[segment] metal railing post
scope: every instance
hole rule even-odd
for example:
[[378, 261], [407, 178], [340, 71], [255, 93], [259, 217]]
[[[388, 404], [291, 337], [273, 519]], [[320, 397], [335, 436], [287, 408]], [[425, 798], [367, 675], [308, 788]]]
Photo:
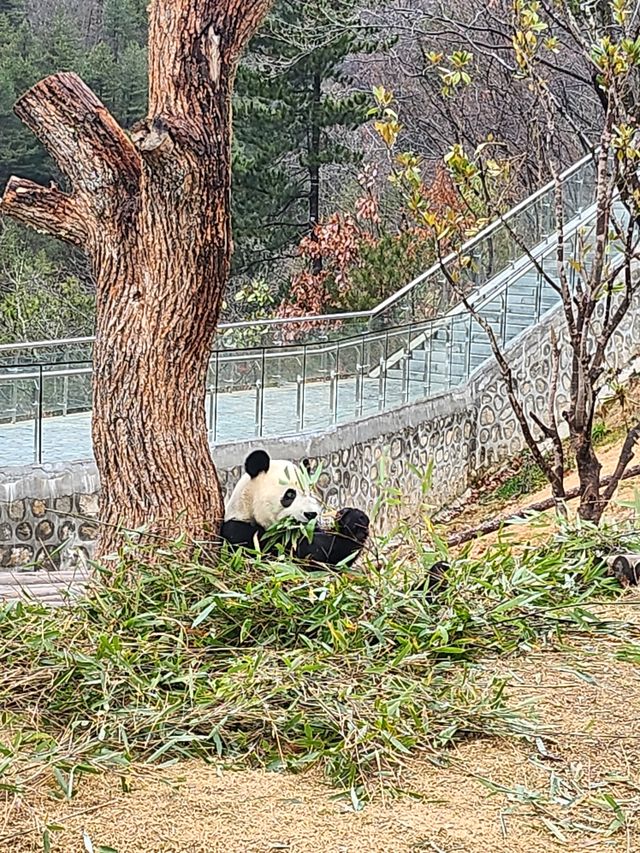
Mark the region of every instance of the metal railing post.
[[218, 399], [219, 377], [219, 352], [216, 350], [215, 363], [215, 383], [213, 389], [212, 418], [213, 426], [212, 425], [213, 435], [212, 437], [214, 445], [217, 440], [218, 431], [217, 427], [218, 413]]
[[336, 347], [335, 364], [335, 368], [330, 371], [330, 407], [333, 424], [337, 423], [338, 415], [338, 384], [340, 368], [340, 341], [338, 341]]
[[535, 312], [536, 322], [539, 321], [542, 314], [542, 294], [545, 280], [543, 275], [541, 272], [537, 272], [536, 277], [536, 288], [534, 300], [535, 302]]
[[34, 426], [35, 430], [34, 435], [34, 461], [38, 464], [42, 464], [42, 421], [43, 399], [43, 370], [42, 365], [39, 365], [38, 374], [37, 400], [36, 415]]
[[258, 431], [257, 436], [262, 437], [264, 430], [264, 401], [266, 385], [265, 377], [266, 375], [266, 349], [262, 347], [261, 360], [261, 373], [259, 383], [260, 392], [259, 397], [260, 404], [259, 409]]
[[304, 429], [305, 405], [306, 390], [307, 384], [307, 354], [308, 346], [306, 343], [303, 347], [302, 383], [302, 387], [300, 404], [299, 427], [301, 431]]
[[361, 417], [363, 410], [364, 386], [364, 372], [365, 346], [364, 335], [361, 340], [359, 356], [361, 357], [356, 362], [355, 411], [356, 417]]
[[206, 398], [206, 421], [208, 440], [211, 444], [213, 428], [214, 410], [212, 379], [212, 369], [211, 364], [212, 360], [210, 357], [208, 364], [207, 371], [205, 392]]
[[381, 356], [379, 366], [378, 389], [378, 411], [382, 411], [384, 407], [385, 388], [386, 372], [386, 361], [383, 355]]
[[296, 378], [296, 414], [298, 429], [301, 431], [303, 427], [303, 409], [304, 387], [304, 379], [302, 375], [298, 374]]
[[383, 404], [383, 409], [386, 408], [387, 393], [388, 387], [388, 379], [389, 337], [389, 332], [387, 328], [385, 331], [384, 358], [385, 365], [384, 369], [383, 392], [382, 396]]
[[506, 343], [507, 317], [508, 303], [509, 284], [507, 284], [500, 297], [501, 305], [500, 309], [501, 313], [500, 324], [500, 333], [502, 346], [504, 347]]
[[454, 333], [453, 329], [454, 319], [450, 318], [447, 338], [448, 360], [448, 388], [451, 388], [453, 383], [452, 377], [454, 342]]
[[68, 404], [69, 382], [69, 378], [67, 374], [63, 378], [63, 416], [67, 417], [68, 411]]
[[467, 333], [466, 362], [466, 379], [471, 375], [471, 354], [473, 326], [473, 316], [470, 311], [468, 314], [469, 320]]
[[11, 419], [11, 423], [15, 424], [17, 422], [18, 396], [18, 383], [14, 380], [11, 384], [11, 405], [13, 414]]
[[258, 379], [255, 384], [256, 392], [255, 409], [254, 418], [255, 422], [254, 431], [256, 437], [260, 437], [260, 431], [262, 416], [262, 383], [260, 379]]
[[329, 400], [329, 404], [332, 421], [335, 425], [337, 418], [337, 371], [333, 368], [330, 372]]
[[[433, 338], [434, 334], [433, 329], [434, 324], [430, 321], [429, 326], [428, 338], [425, 338], [425, 372], [427, 377], [426, 386], [426, 394], [428, 397], [431, 393], [433, 370]], [[428, 352], [427, 349], [427, 339], [428, 341]], [[428, 335], [426, 331], [424, 335]]]

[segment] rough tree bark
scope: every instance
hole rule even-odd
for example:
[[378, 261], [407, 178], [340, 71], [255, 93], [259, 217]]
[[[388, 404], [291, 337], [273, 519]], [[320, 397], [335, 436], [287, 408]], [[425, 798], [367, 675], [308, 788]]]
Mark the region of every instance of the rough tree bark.
[[44, 79], [22, 97], [14, 110], [42, 141], [70, 183], [70, 194], [17, 178], [10, 179], [0, 206], [0, 212], [32, 227], [82, 247], [91, 259], [97, 284], [97, 323], [94, 361], [93, 446], [101, 480], [101, 536], [98, 554], [112, 553], [120, 541], [119, 531], [151, 524], [153, 532], [172, 535], [180, 528], [195, 538], [210, 538], [223, 514], [222, 494], [208, 445], [205, 415], [205, 376], [231, 255], [230, 202], [231, 95], [238, 56], [270, 6], [270, 0], [152, 0], [149, 9], [149, 114], [128, 137], [86, 85], [75, 74], [63, 73]]
[[[309, 197], [309, 222], [312, 239], [316, 239], [314, 230], [320, 220], [320, 169], [321, 141], [320, 112], [322, 96], [322, 80], [319, 72], [315, 72], [313, 78], [313, 91], [311, 113], [311, 130], [309, 138], [308, 153], [309, 164], [308, 169], [310, 182]], [[323, 261], [319, 255], [312, 260], [312, 268], [314, 275], [319, 275], [322, 271]]]

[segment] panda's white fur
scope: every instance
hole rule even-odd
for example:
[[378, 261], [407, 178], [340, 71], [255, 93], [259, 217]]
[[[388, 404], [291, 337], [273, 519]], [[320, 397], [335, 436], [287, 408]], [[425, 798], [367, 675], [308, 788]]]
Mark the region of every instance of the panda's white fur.
[[[225, 521], [233, 520], [255, 523], [266, 529], [284, 517], [290, 517], [304, 523], [315, 517], [319, 517], [322, 511], [321, 505], [315, 497], [306, 490], [300, 468], [293, 461], [270, 459], [265, 452], [262, 457], [268, 470], [261, 470], [253, 476], [247, 471], [242, 475], [228, 500], [225, 513]], [[296, 493], [292, 498], [291, 490]]]

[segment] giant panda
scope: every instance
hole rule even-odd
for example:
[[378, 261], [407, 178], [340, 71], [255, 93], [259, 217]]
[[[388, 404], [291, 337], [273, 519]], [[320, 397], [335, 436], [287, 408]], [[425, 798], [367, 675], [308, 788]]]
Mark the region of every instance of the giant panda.
[[[254, 548], [257, 544], [271, 553], [278, 549], [273, 543], [269, 546], [265, 534], [273, 524], [285, 518], [291, 518], [305, 525], [321, 516], [322, 508], [319, 502], [305, 487], [300, 468], [293, 461], [272, 459], [264, 450], [255, 450], [246, 457], [245, 470], [227, 502], [221, 536], [233, 548], [241, 547]], [[369, 518], [363, 511], [353, 508], [344, 508], [337, 513], [335, 530], [316, 528], [310, 541], [302, 534], [295, 546], [293, 556], [305, 566], [312, 568], [335, 568], [339, 564], [352, 565], [365, 544], [369, 533]]]

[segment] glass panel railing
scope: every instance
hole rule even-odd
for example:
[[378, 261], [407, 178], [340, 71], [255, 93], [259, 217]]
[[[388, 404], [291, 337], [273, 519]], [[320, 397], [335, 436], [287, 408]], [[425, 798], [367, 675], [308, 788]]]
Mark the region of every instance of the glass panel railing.
[[331, 426], [335, 421], [335, 378], [337, 374], [337, 367], [338, 351], [336, 345], [316, 344], [305, 345], [304, 366], [304, 380], [302, 392], [302, 414], [300, 418], [301, 426], [300, 432], [318, 429], [325, 429]]
[[231, 324], [220, 324], [213, 348], [219, 350], [232, 350], [240, 348], [256, 348], [300, 343], [323, 342], [352, 337], [367, 330], [369, 317], [368, 312], [355, 312], [351, 314], [328, 315], [282, 319], [269, 319], [262, 321], [250, 321]]
[[382, 333], [370, 333], [363, 336], [364, 356], [364, 375], [362, 399], [362, 417], [375, 415], [382, 410], [382, 396], [380, 392], [379, 376], [375, 375], [381, 364], [384, 364], [388, 354], [386, 335]]
[[256, 398], [256, 436], [273, 436], [293, 434], [299, 431], [299, 423], [303, 414], [304, 356], [304, 346], [264, 350], [264, 363], [262, 391]]
[[[276, 323], [251, 327], [265, 345], [248, 346], [248, 338], [226, 337], [226, 347], [213, 353], [207, 376], [206, 414], [210, 440], [213, 444], [320, 430], [431, 397], [463, 383], [492, 353], [485, 332], [461, 303], [445, 315], [441, 305], [453, 305], [457, 298], [445, 274], [439, 268], [418, 280], [365, 328], [362, 314], [339, 319], [305, 318], [295, 326]], [[86, 338], [44, 346], [0, 348], [0, 464], [81, 458], [90, 454], [91, 365], [86, 360], [92, 344]], [[469, 295], [502, 344], [508, 343], [559, 302], [558, 293], [550, 281], [557, 278], [556, 245], [543, 239], [553, 225], [553, 206], [548, 191], [532, 199], [511, 215], [508, 229], [499, 224], [470, 246], [469, 261], [455, 271], [473, 292]], [[589, 206], [593, 190], [593, 169], [583, 168], [567, 177], [565, 201], [567, 217]], [[592, 241], [590, 215], [567, 224], [566, 257], [580, 257]], [[520, 238], [537, 246], [536, 264], [512, 250]], [[71, 351], [83, 356], [79, 361], [62, 358]], [[309, 335], [302, 343], [292, 339], [299, 333]], [[584, 268], [588, 274], [590, 262], [587, 251]], [[389, 317], [405, 322], [388, 325]], [[625, 210], [617, 212], [624, 226]]]
[[0, 465], [16, 465], [33, 463], [38, 461], [40, 441], [38, 409], [39, 405], [39, 380], [40, 372], [31, 370], [12, 371], [12, 374], [3, 373], [0, 377], [0, 399], [4, 407], [0, 411]]
[[39, 454], [34, 460], [43, 463], [91, 458], [92, 454], [91, 433], [92, 379], [91, 365], [87, 362], [79, 363], [60, 363], [44, 365], [37, 381], [38, 389], [42, 388], [39, 423], [36, 431], [39, 435]]

